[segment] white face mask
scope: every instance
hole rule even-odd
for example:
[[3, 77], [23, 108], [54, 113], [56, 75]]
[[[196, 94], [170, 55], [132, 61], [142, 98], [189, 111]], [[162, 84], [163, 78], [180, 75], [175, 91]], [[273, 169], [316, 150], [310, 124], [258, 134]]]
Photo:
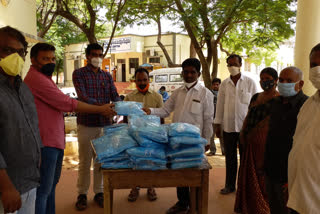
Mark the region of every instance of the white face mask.
[[103, 60], [102, 59], [98, 57], [95, 57], [91, 59], [91, 62], [92, 66], [96, 67], [96, 68], [100, 67], [101, 69], [102, 62]]
[[194, 85], [197, 81], [197, 80], [191, 83], [184, 82], [184, 86], [188, 88], [189, 88]]
[[240, 73], [240, 68], [235, 66], [230, 66], [232, 67], [228, 67], [229, 72], [231, 76], [234, 76]]
[[317, 67], [310, 68], [309, 73], [309, 79], [313, 85], [316, 89], [320, 89], [320, 66], [315, 66]]

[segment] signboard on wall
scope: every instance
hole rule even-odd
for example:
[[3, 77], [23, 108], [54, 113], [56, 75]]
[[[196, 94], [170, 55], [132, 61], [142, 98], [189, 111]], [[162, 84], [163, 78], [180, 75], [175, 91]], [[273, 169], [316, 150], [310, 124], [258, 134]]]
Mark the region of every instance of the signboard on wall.
[[[108, 52], [115, 53], [122, 52], [126, 52], [131, 51], [131, 37], [126, 37], [122, 38], [116, 38], [112, 39], [110, 48]], [[104, 45], [104, 49], [106, 49], [108, 45], [108, 43], [105, 43]], [[108, 42], [108, 40], [105, 40], [105, 42]]]

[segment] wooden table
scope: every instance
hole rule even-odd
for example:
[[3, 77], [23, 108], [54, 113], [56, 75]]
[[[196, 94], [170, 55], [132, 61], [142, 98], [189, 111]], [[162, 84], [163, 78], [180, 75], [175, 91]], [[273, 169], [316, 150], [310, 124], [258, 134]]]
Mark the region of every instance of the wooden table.
[[209, 170], [211, 167], [209, 163], [207, 163], [200, 168], [194, 168], [174, 170], [173, 169], [152, 171], [148, 170], [140, 170], [124, 169], [118, 170], [102, 169], [104, 182], [104, 214], [113, 214], [113, 189], [130, 189], [136, 187], [146, 188], [151, 187], [159, 188], [160, 187], [190, 187], [190, 213], [204, 214], [208, 214], [208, 198], [209, 176]]

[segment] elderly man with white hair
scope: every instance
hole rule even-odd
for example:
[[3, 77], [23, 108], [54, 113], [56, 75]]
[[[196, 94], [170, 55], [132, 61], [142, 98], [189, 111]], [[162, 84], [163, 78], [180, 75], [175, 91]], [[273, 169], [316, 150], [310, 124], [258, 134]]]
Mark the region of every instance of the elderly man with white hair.
[[320, 159], [320, 133], [318, 128], [320, 124], [319, 116], [320, 118], [320, 42], [312, 49], [309, 57], [310, 61], [309, 79], [313, 85], [317, 90], [315, 94], [307, 100], [302, 107], [298, 116], [297, 128], [294, 136], [292, 149], [289, 156], [288, 171], [288, 182], [289, 198], [287, 206], [293, 209], [293, 213], [303, 213], [314, 214], [319, 213], [320, 207], [320, 184], [319, 180], [320, 174], [320, 167], [319, 163]]
[[295, 67], [287, 67], [281, 71], [279, 78], [278, 89], [281, 96], [274, 98], [271, 104], [269, 127], [266, 143], [265, 154], [265, 164], [266, 186], [271, 214], [288, 214], [288, 209], [286, 206], [288, 194], [287, 190], [288, 176], [287, 169], [288, 171], [288, 158], [293, 142], [293, 136], [295, 132], [297, 120], [297, 116], [301, 107], [308, 98], [302, 91], [302, 88], [304, 84], [302, 71]]

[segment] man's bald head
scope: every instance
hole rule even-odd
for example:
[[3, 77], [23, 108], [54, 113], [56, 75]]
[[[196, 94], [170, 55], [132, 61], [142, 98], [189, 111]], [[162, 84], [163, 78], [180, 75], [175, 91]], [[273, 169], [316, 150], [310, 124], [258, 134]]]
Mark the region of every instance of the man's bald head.
[[297, 81], [302, 80], [303, 80], [303, 72], [298, 68], [294, 66], [292, 66], [284, 68], [281, 72], [285, 70], [288, 70], [286, 71], [291, 72], [295, 74], [296, 76], [297, 74], [297, 79], [298, 77]]
[[303, 73], [299, 68], [292, 66], [285, 68], [280, 72], [279, 78], [279, 82], [282, 83], [296, 83], [295, 85], [295, 89], [296, 91], [300, 91], [302, 88], [304, 84], [303, 77]]

